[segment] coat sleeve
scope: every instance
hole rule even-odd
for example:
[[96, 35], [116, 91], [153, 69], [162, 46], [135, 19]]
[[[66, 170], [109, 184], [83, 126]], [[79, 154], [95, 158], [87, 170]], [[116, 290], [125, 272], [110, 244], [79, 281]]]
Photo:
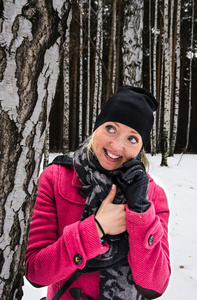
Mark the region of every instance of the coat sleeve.
[[27, 249], [25, 258], [26, 266], [26, 278], [32, 283], [42, 286], [48, 285], [70, 277], [77, 269], [83, 269], [86, 263], [86, 261], [100, 254], [105, 253], [108, 249], [107, 243], [101, 244], [93, 216], [89, 217], [83, 221], [79, 221], [64, 227], [62, 236], [58, 237], [58, 226], [53, 186], [53, 170], [52, 166], [50, 166], [44, 170], [39, 179], [38, 193], [31, 222]]
[[148, 196], [151, 203], [150, 209], [143, 213], [138, 213], [131, 211], [127, 206], [127, 228], [129, 235], [129, 240], [130, 250], [128, 256], [129, 263], [132, 271], [133, 279], [139, 292], [144, 295], [144, 298], [153, 299], [161, 295], [165, 290], [168, 284], [170, 275], [169, 244], [168, 246], [168, 228], [169, 210], [166, 196], [164, 190], [153, 182], [152, 181], [153, 187], [150, 188], [154, 191]]

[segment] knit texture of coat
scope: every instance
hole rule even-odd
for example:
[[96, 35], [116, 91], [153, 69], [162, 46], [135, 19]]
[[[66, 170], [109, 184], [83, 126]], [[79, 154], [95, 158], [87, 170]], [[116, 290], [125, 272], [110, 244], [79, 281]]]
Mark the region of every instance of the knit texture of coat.
[[[39, 184], [38, 193], [31, 224], [27, 250], [25, 261], [27, 266], [26, 273], [27, 279], [33, 283], [43, 286], [48, 285], [47, 300], [51, 300], [60, 288], [77, 269], [83, 269], [88, 260], [106, 252], [108, 249], [108, 245], [105, 241], [102, 245], [99, 238], [93, 215], [80, 222], [86, 200], [79, 193], [81, 186], [73, 166], [51, 165], [44, 170], [39, 179]], [[143, 213], [139, 213], [126, 209], [127, 229], [129, 236], [129, 244], [130, 250], [128, 254], [128, 259], [132, 272], [134, 282], [138, 285], [144, 288], [153, 290], [161, 294], [165, 291], [170, 277], [170, 270], [168, 237], [168, 227], [169, 210], [166, 196], [162, 188], [159, 186], [150, 178], [149, 187], [149, 199], [151, 203], [150, 209]], [[82, 289], [82, 293], [96, 300], [99, 300], [99, 288], [100, 272], [95, 272], [90, 274], [83, 274], [75, 281], [71, 287], [78, 287]], [[61, 296], [60, 300], [72, 300], [68, 290]]]

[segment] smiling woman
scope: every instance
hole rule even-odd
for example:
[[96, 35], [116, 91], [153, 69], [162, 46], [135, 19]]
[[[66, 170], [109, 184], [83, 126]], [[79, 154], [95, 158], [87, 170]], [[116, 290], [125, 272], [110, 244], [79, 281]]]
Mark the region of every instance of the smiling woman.
[[146, 172], [141, 156], [144, 147], [148, 141], [153, 122], [153, 112], [158, 107], [154, 96], [144, 89], [127, 86], [119, 89], [117, 94], [110, 98], [97, 118], [93, 134], [74, 152], [73, 156], [65, 155], [57, 157], [42, 173], [39, 180], [38, 194], [32, 219], [26, 257], [27, 270], [26, 275], [30, 282], [36, 286], [41, 285], [48, 285], [47, 300], [59, 299], [59, 293], [62, 300], [82, 299], [103, 300], [112, 299], [123, 300], [127, 299], [136, 300], [154, 299], [162, 294], [165, 290], [169, 281], [170, 271], [168, 236], [168, 223], [169, 211], [166, 196], [162, 188], [157, 185]]
[[98, 160], [101, 166], [107, 170], [114, 170], [122, 167], [125, 162], [136, 157], [140, 151], [142, 147], [142, 138], [138, 132], [123, 124], [115, 122], [106, 122], [98, 127], [96, 131], [93, 145], [93, 149], [94, 153]]

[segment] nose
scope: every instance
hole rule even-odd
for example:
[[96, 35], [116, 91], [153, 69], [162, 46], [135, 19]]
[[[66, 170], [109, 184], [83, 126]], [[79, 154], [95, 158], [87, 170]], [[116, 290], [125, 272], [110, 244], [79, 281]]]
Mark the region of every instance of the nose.
[[119, 154], [122, 150], [123, 152], [124, 146], [124, 142], [121, 140], [117, 140], [113, 141], [111, 145], [112, 145], [113, 150], [118, 152]]

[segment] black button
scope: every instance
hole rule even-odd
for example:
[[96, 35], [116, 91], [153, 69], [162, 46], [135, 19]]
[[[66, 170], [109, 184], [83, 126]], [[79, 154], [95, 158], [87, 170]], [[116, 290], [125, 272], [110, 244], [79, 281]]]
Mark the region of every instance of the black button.
[[78, 254], [74, 256], [74, 262], [79, 265], [80, 264], [82, 263], [82, 256], [79, 254]]
[[154, 238], [152, 234], [151, 234], [148, 239], [148, 243], [150, 246], [153, 242]]

